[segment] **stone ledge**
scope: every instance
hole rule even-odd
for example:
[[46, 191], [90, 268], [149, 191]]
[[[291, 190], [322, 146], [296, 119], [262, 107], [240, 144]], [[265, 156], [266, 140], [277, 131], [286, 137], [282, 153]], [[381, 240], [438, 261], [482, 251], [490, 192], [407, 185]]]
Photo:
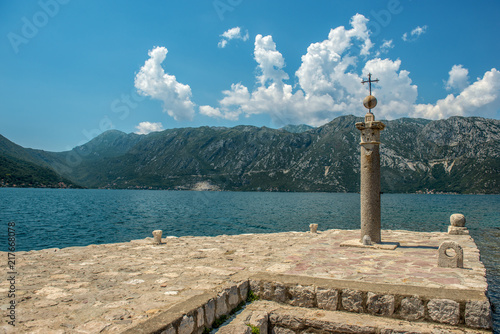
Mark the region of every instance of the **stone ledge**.
[[[180, 334], [203, 333], [205, 328], [210, 328], [216, 319], [229, 313], [240, 303], [245, 300], [249, 290], [266, 300], [277, 301], [282, 304], [270, 304], [285, 309], [308, 309], [312, 312], [325, 311], [342, 311], [342, 324], [338, 323], [334, 325], [313, 319], [305, 318], [301, 320], [301, 325], [290, 325], [289, 321], [275, 319], [285, 319], [290, 315], [284, 314], [278, 316], [271, 310], [269, 314], [269, 322], [278, 329], [275, 332], [297, 331], [324, 326], [333, 330], [351, 326], [345, 320], [345, 314], [359, 313], [356, 317], [375, 316], [386, 321], [424, 321], [456, 326], [486, 329], [491, 328], [491, 319], [489, 303], [484, 295], [478, 300], [463, 299], [459, 301], [436, 298], [437, 289], [427, 288], [421, 295], [393, 294], [387, 290], [395, 287], [391, 285], [383, 286], [362, 282], [342, 281], [298, 276], [260, 273], [250, 277], [249, 281], [243, 279], [224, 288], [217, 292], [209, 292], [198, 295], [175, 305], [169, 309], [146, 321], [123, 332], [123, 334]], [[248, 332], [249, 328], [244, 321], [263, 329], [268, 327], [267, 321], [268, 317], [261, 312], [257, 316], [245, 310], [242, 316], [247, 320], [233, 322], [218, 332], [229, 333], [236, 331]], [[462, 298], [478, 296], [471, 292], [463, 291]], [[244, 275], [235, 275], [235, 279]]]
[[475, 290], [456, 290], [389, 285], [360, 282], [344, 281], [297, 276], [264, 273], [260, 273], [250, 277], [250, 288], [257, 295], [264, 299], [279, 302], [293, 306], [309, 308], [318, 308], [326, 310], [338, 310], [404, 320], [416, 320], [486, 329], [491, 328], [491, 315], [489, 301], [483, 293]]
[[218, 292], [208, 292], [190, 298], [177, 304], [157, 315], [121, 333], [124, 334], [180, 334], [203, 333], [204, 330], [211, 327], [215, 320], [223, 316], [227, 315], [242, 302], [246, 300], [249, 289], [248, 281], [246, 280], [240, 282], [234, 283]]
[[[457, 327], [443, 324], [438, 324], [391, 319], [365, 314], [355, 314], [339, 311], [329, 311], [289, 306], [269, 301], [257, 301], [246, 308], [244, 312], [228, 325], [220, 328], [217, 334], [235, 333], [250, 333], [249, 327], [245, 324], [249, 323], [261, 329], [261, 334], [271, 333], [276, 334], [337, 333], [423, 333], [427, 334], [436, 333], [457, 333]], [[476, 334], [491, 333], [489, 330], [459, 328], [461, 334]], [[259, 318], [259, 322], [254, 320]]]
[[416, 295], [426, 299], [450, 299], [460, 301], [488, 301], [482, 289], [453, 289], [437, 288], [407, 285], [376, 283], [348, 280], [344, 280], [305, 276], [285, 274], [277, 274], [266, 272], [259, 272], [249, 276], [250, 282], [250, 286], [252, 289], [252, 281], [277, 282], [287, 285], [319, 286], [323, 287], [340, 289], [345, 288], [363, 291], [368, 291], [379, 294], [392, 294], [407, 295], [411, 296]]

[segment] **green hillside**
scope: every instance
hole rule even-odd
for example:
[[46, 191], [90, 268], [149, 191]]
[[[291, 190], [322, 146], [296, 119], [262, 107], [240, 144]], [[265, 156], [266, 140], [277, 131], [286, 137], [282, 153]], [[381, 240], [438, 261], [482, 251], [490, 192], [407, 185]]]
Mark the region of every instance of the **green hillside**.
[[52, 170], [35, 164], [30, 162], [7, 156], [0, 156], [0, 186], [5, 187], [37, 187], [60, 188], [81, 188], [67, 179], [62, 177]]

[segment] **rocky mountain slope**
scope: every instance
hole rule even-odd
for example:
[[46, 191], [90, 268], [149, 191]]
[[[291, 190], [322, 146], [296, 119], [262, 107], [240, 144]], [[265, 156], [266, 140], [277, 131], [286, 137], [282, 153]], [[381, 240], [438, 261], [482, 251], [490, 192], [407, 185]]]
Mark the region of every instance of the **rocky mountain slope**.
[[[21, 148], [0, 138], [0, 154], [7, 154], [51, 168], [76, 183], [88, 187], [125, 188], [236, 190], [359, 192], [359, 133], [354, 124], [363, 119], [352, 116], [342, 116], [318, 128], [294, 127], [275, 129], [253, 126], [184, 128], [167, 130], [146, 135], [126, 134], [115, 130], [106, 132], [84, 145], [67, 152], [56, 153]], [[500, 193], [500, 121], [475, 117], [453, 117], [446, 120], [433, 121], [407, 118], [384, 122], [386, 126], [381, 139], [382, 192], [417, 192]]]

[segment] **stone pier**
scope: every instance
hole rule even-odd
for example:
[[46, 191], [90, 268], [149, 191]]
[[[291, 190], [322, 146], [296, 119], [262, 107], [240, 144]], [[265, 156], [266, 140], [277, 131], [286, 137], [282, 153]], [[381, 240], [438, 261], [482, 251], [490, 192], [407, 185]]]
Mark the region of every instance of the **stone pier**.
[[365, 121], [356, 123], [357, 129], [361, 131], [361, 171], [360, 194], [361, 220], [360, 243], [367, 234], [373, 243], [381, 243], [381, 214], [380, 191], [380, 155], [379, 151], [380, 139], [380, 132], [386, 127], [381, 121], [375, 121], [374, 115], [369, 111], [365, 117]]
[[[237, 333], [230, 327], [248, 323], [268, 329], [267, 333], [309, 333], [314, 332], [335, 333], [346, 327], [352, 332], [375, 333], [491, 333], [491, 319], [484, 268], [474, 241], [469, 235], [452, 235], [440, 232], [381, 231], [384, 242], [400, 241], [400, 246], [394, 250], [340, 247], [342, 243], [359, 237], [360, 230], [330, 230], [311, 233], [306, 223], [303, 232], [291, 232], [208, 237], [164, 237], [158, 246], [149, 238], [123, 243], [23, 252], [16, 252], [16, 331], [8, 324], [6, 315], [0, 326], [0, 333], [165, 333], [180, 334], [201, 333], [212, 326], [216, 319], [226, 315], [244, 300], [249, 290], [266, 302], [255, 305], [255, 310], [248, 309], [241, 319], [219, 333]], [[440, 267], [438, 247], [446, 242], [456, 242], [463, 250], [463, 268]], [[4, 316], [8, 311], [10, 283], [5, 279], [0, 282], [0, 307]], [[5, 260], [8, 254], [1, 251], [1, 255]], [[249, 332], [246, 326], [241, 333]]]

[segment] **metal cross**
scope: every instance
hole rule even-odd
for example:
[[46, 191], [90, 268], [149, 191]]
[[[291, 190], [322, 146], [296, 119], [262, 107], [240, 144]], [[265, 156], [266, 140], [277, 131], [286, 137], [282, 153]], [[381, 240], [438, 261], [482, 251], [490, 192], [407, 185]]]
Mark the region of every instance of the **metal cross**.
[[369, 83], [369, 89], [370, 95], [372, 95], [371, 84], [373, 82], [378, 82], [379, 80], [380, 79], [371, 80], [371, 73], [369, 73], [368, 76], [368, 80], [364, 80], [361, 82], [362, 84]]

